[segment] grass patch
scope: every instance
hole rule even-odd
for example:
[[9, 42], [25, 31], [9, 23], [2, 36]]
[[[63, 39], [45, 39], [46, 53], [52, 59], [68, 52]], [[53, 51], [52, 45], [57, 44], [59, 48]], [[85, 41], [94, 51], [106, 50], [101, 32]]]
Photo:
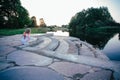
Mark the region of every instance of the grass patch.
[[0, 29], [0, 35], [2, 36], [6, 36], [18, 34], [22, 34], [24, 30], [25, 29]]
[[[24, 28], [22, 29], [0, 29], [0, 36], [7, 36], [19, 34], [24, 34], [22, 33], [26, 30]], [[47, 29], [45, 28], [31, 28], [31, 34], [38, 33], [36, 34], [40, 33], [44, 33], [47, 32]]]

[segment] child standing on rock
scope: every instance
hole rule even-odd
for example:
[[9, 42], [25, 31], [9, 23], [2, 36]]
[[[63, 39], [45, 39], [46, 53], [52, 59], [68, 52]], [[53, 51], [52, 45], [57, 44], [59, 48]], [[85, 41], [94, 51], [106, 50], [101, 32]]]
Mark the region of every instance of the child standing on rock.
[[27, 28], [23, 34], [21, 41], [22, 44], [25, 45], [29, 44], [30, 38], [31, 29], [29, 28]]

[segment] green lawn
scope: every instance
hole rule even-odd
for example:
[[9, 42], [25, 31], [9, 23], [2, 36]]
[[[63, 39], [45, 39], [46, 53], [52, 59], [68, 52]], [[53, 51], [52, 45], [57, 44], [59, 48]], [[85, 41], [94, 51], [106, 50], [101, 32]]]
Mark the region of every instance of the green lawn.
[[[22, 33], [26, 30], [24, 29], [0, 29], [0, 36], [6, 36], [18, 34], [24, 34]], [[44, 29], [38, 28], [40, 29], [36, 28], [31, 28], [31, 32], [32, 34], [37, 33], [45, 33], [46, 31], [46, 29]]]

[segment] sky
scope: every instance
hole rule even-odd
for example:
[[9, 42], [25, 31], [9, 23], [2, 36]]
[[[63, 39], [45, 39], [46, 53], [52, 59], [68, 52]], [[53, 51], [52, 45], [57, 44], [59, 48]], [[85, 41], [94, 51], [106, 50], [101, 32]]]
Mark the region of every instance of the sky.
[[69, 23], [72, 17], [73, 16], [77, 13], [83, 10], [83, 9], [92, 8], [90, 7], [99, 8], [101, 6], [103, 6], [108, 7], [109, 11], [111, 14], [111, 15], [115, 21], [120, 23], [120, 9], [119, 11], [120, 5], [119, 6], [120, 0], [20, 0], [22, 4], [22, 6], [28, 10], [30, 17], [35, 16], [36, 16], [37, 22], [39, 25], [39, 19], [42, 18], [43, 18], [46, 24], [49, 25], [56, 25], [58, 26], [70, 24]]

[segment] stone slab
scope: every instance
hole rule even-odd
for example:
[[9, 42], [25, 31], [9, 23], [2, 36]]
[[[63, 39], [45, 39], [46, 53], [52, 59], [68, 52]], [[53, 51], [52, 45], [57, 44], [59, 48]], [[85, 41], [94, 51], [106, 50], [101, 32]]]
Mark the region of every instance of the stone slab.
[[8, 46], [0, 46], [0, 56], [6, 56], [7, 54], [16, 50], [15, 48]]
[[47, 46], [48, 46], [49, 43], [51, 43], [51, 39], [46, 37], [41, 37], [43, 41], [43, 42], [39, 44], [36, 46], [34, 47], [41, 49]]
[[[15, 65], [11, 63], [1, 62], [0, 63], [0, 70], [2, 70], [13, 66]], [[0, 80], [1, 80], [1, 79], [0, 78]]]
[[91, 57], [95, 57], [92, 50], [91, 52], [90, 49], [85, 45], [83, 43], [81, 48], [80, 46], [80, 52], [79, 50], [81, 56], [82, 55]]
[[97, 72], [96, 72], [88, 74], [87, 74], [82, 78], [79, 80], [111, 80], [112, 72], [107, 70], [102, 70]]
[[0, 80], [64, 80], [64, 77], [56, 72], [50, 69], [41, 67], [15, 67], [8, 69], [1, 72], [0, 73]]
[[60, 44], [56, 50], [55, 51], [57, 54], [58, 52], [62, 54], [66, 54], [68, 50], [69, 46], [67, 42], [64, 40], [59, 39], [60, 43]]
[[66, 76], [72, 77], [73, 75], [78, 73], [83, 74], [87, 73], [87, 71], [88, 73], [91, 67], [89, 66], [87, 66], [79, 64], [67, 62], [56, 62], [51, 65], [49, 67], [62, 74]]
[[51, 64], [53, 60], [50, 58], [43, 56], [33, 53], [25, 51], [17, 50], [19, 51], [16, 51], [12, 53], [7, 56], [7, 60], [12, 61], [13, 61], [18, 65], [22, 65], [20, 66], [24, 65], [28, 65], [41, 66], [45, 66]]
[[4, 56], [0, 56], [0, 62], [5, 61], [6, 61], [6, 57]]
[[20, 42], [22, 35], [12, 35], [14, 36], [9, 36], [0, 38], [0, 45], [15, 46], [21, 45], [21, 40]]
[[78, 55], [78, 49], [74, 42], [70, 40], [65, 40], [67, 41], [69, 45], [68, 54], [73, 54]]
[[47, 50], [50, 50], [55, 51], [59, 45], [60, 43], [60, 41], [54, 38], [49, 38], [52, 40], [50, 44], [44, 48]]

